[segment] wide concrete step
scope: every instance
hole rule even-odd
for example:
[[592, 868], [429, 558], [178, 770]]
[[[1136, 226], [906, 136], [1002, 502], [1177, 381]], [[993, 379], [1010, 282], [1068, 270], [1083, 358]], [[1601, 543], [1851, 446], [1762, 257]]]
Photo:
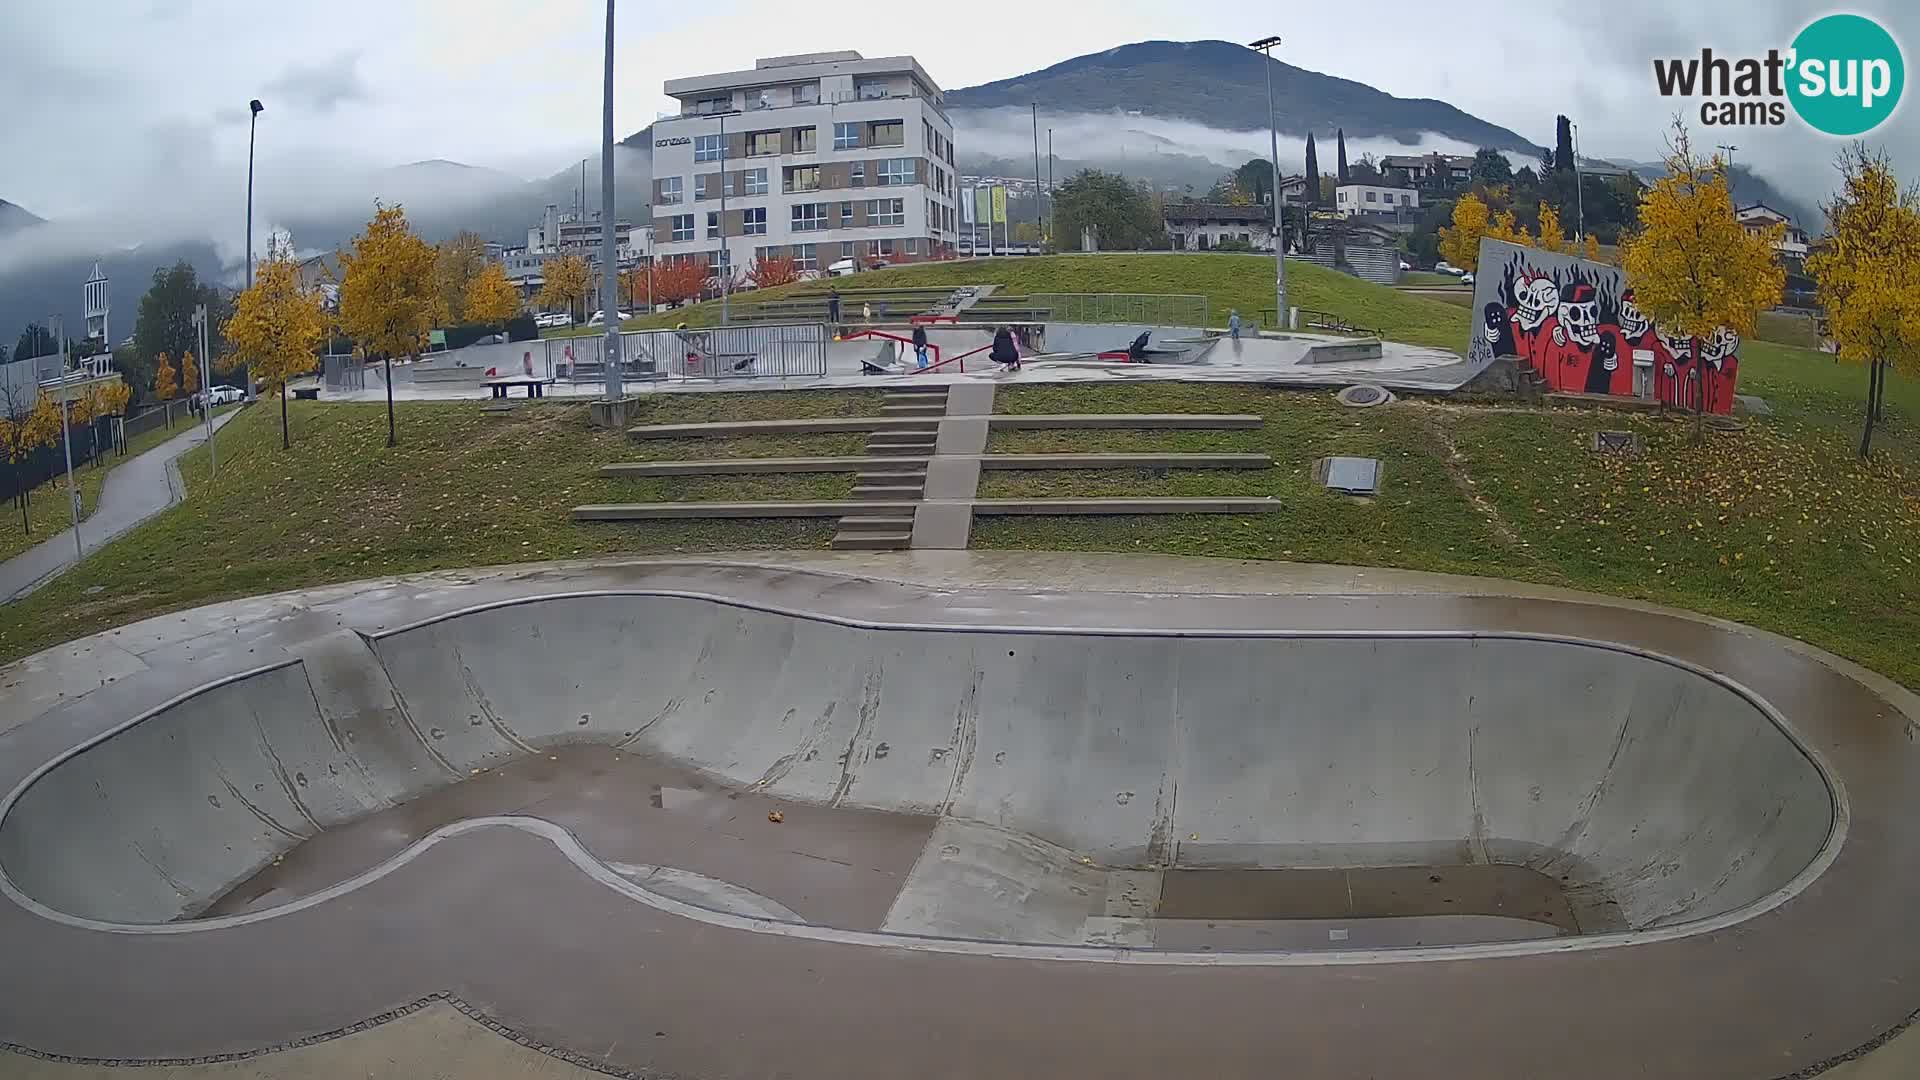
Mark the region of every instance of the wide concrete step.
[[923, 432], [889, 432], [875, 433], [868, 438], [867, 445], [870, 450], [880, 446], [930, 446], [937, 442], [937, 431], [925, 431]]
[[1268, 498], [1221, 497], [1217, 498], [1063, 498], [1041, 499], [984, 499], [971, 502], [975, 516], [1041, 515], [1223, 514], [1274, 513], [1285, 507], [1280, 501]]
[[906, 531], [838, 533], [831, 542], [831, 548], [837, 550], [857, 550], [880, 551], [907, 550], [911, 545], [911, 530]]
[[1087, 469], [1245, 469], [1269, 468], [1273, 464], [1269, 454], [1257, 453], [1050, 453], [1046, 454], [987, 454], [980, 458], [982, 470]]
[[924, 462], [933, 451], [936, 443], [930, 439], [924, 442], [918, 442], [898, 444], [881, 443], [877, 444], [869, 443], [867, 450], [870, 455], [887, 457], [898, 456], [904, 460], [908, 460]]
[[1223, 430], [1261, 428], [1264, 419], [1257, 415], [1235, 414], [1176, 414], [1034, 414], [994, 415], [987, 418], [991, 428], [996, 430], [1089, 429]]
[[913, 486], [917, 488], [924, 485], [926, 478], [926, 471], [870, 471], [862, 470], [856, 474], [856, 486], [876, 485], [881, 486]]
[[914, 463], [924, 469], [925, 458], [854, 456], [822, 456], [824, 457], [710, 459], [615, 463], [602, 466], [598, 474], [610, 478], [641, 478], [667, 476], [819, 473], [858, 472], [872, 467], [893, 471]]
[[720, 437], [921, 430], [937, 422], [915, 417], [863, 416], [680, 424], [646, 425], [629, 428], [626, 434], [635, 439]]
[[841, 533], [856, 532], [910, 532], [914, 521], [913, 515], [908, 514], [850, 516], [841, 519], [840, 528]]
[[942, 402], [928, 405], [916, 404], [883, 404], [882, 415], [892, 417], [940, 417], [946, 414], [946, 404]]
[[919, 484], [905, 485], [874, 485], [858, 484], [851, 490], [850, 496], [857, 500], [889, 500], [914, 501], [922, 498], [923, 486]]
[[899, 502], [890, 500], [846, 500], [811, 502], [736, 502], [714, 501], [584, 505], [574, 507], [570, 516], [577, 521], [632, 521], [713, 518], [819, 518], [866, 514], [884, 515], [899, 512]]
[[933, 396], [944, 397], [948, 390], [945, 385], [935, 384], [927, 385], [907, 385], [889, 386], [884, 393], [889, 398], [906, 396], [911, 397], [928, 397]]

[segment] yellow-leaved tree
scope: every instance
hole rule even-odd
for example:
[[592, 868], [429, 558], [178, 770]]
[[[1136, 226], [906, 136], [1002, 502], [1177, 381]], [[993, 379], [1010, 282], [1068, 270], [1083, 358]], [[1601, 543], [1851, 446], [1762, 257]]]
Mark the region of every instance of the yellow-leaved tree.
[[1601, 253], [1596, 235], [1592, 233], [1587, 233], [1584, 240], [1584, 249], [1585, 257], [1591, 261], [1600, 261]]
[[[592, 273], [585, 259], [577, 255], [564, 255], [547, 261], [542, 269], [544, 282], [536, 301], [540, 307], [550, 309], [562, 306], [571, 313], [575, 312], [575, 302], [584, 302], [592, 287]], [[575, 316], [576, 322], [584, 321], [586, 313], [583, 305]]]
[[440, 317], [451, 324], [482, 323], [487, 321], [474, 317], [467, 309], [467, 299], [472, 284], [491, 263], [487, 258], [485, 240], [476, 233], [464, 230], [436, 247], [436, 282], [442, 307]]
[[1455, 203], [1452, 214], [1452, 226], [1439, 229], [1439, 250], [1443, 259], [1452, 265], [1471, 271], [1477, 270], [1477, 261], [1481, 238], [1487, 234], [1491, 219], [1489, 206], [1475, 194], [1467, 192]]
[[387, 370], [388, 447], [396, 445], [390, 360], [396, 355], [415, 357], [425, 348], [441, 304], [436, 279], [437, 251], [411, 230], [402, 206], [376, 203], [376, 212], [364, 231], [354, 238], [351, 249], [338, 252], [340, 268], [339, 317], [342, 330], [369, 356], [381, 356]]
[[154, 376], [154, 394], [156, 399], [164, 401], [174, 398], [178, 392], [177, 373], [172, 365], [170, 355], [163, 351], [158, 354]]
[[223, 329], [237, 363], [245, 363], [262, 386], [280, 391], [283, 449], [290, 448], [290, 431], [286, 400], [288, 379], [313, 370], [316, 351], [326, 339], [327, 325], [323, 294], [317, 289], [302, 288], [297, 266], [286, 252], [281, 251], [257, 264], [252, 287], [241, 292], [235, 300], [234, 313]]
[[[1736, 219], [1723, 158], [1703, 158], [1692, 149], [1686, 126], [1677, 116], [1667, 142], [1666, 174], [1642, 194], [1639, 209], [1640, 229], [1622, 240], [1622, 267], [1640, 310], [1664, 332], [1691, 338], [1690, 356], [1701, 357], [1701, 340], [1724, 326], [1741, 335], [1752, 335], [1758, 313], [1780, 301], [1786, 275], [1773, 250], [1785, 227], [1780, 224], [1752, 233]], [[1704, 439], [1704, 363], [1694, 362], [1691, 373], [1697, 417], [1695, 443]]]
[[1543, 250], [1559, 253], [1570, 253], [1570, 246], [1567, 241], [1556, 209], [1542, 200], [1538, 205], [1538, 236], [1536, 246]]
[[469, 283], [463, 297], [463, 311], [467, 322], [487, 326], [501, 326], [518, 314], [520, 303], [518, 290], [506, 276], [503, 266], [495, 261], [487, 264]]
[[1497, 215], [1485, 235], [1489, 238], [1529, 247], [1534, 246], [1534, 241], [1523, 226], [1518, 226], [1514, 213], [1510, 210], [1504, 210]]
[[200, 384], [200, 373], [193, 354], [190, 350], [182, 354], [181, 371], [181, 383], [182, 391], [190, 396], [199, 392], [203, 392], [206, 388]]
[[1875, 425], [1881, 419], [1887, 369], [1920, 377], [1920, 191], [1899, 185], [1887, 154], [1856, 144], [1840, 153], [1838, 165], [1844, 179], [1841, 189], [1825, 207], [1831, 236], [1807, 259], [1806, 268], [1816, 281], [1817, 296], [1828, 317], [1830, 336], [1838, 342], [1840, 360], [1867, 365], [1869, 371], [1866, 416], [1859, 453], [1868, 456]]

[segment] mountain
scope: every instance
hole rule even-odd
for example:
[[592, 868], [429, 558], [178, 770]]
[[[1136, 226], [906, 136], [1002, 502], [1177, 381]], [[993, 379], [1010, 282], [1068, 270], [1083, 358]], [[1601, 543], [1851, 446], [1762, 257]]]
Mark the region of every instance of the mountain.
[[1265, 67], [1271, 65], [1276, 124], [1282, 133], [1330, 138], [1336, 129], [1344, 129], [1349, 138], [1388, 138], [1411, 143], [1432, 132], [1469, 144], [1538, 154], [1541, 148], [1524, 137], [1437, 100], [1399, 98], [1364, 84], [1300, 68], [1225, 41], [1148, 41], [1077, 57], [1025, 75], [946, 93], [949, 109], [1026, 108], [1040, 101], [1048, 112], [1140, 113], [1187, 120], [1234, 131], [1264, 130], [1268, 125]]
[[17, 229], [41, 223], [42, 219], [16, 204], [0, 199], [0, 235]]

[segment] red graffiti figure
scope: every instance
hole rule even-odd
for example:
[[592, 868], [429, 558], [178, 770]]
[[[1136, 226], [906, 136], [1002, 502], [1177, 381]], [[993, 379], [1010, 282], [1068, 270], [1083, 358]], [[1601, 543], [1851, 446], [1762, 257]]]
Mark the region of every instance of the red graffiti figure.
[[[1558, 389], [1569, 392], [1607, 394], [1614, 393], [1615, 377], [1621, 373], [1622, 360], [1616, 333], [1603, 334], [1598, 317], [1598, 297], [1593, 285], [1575, 281], [1561, 288], [1550, 353], [1553, 372], [1548, 381]], [[1628, 377], [1630, 390], [1630, 360]]]
[[1517, 305], [1512, 316], [1512, 337], [1516, 353], [1546, 380], [1550, 390], [1558, 390], [1549, 362], [1558, 301], [1558, 289], [1550, 279], [1531, 273], [1523, 279], [1517, 292]]
[[1701, 340], [1701, 366], [1700, 371], [1705, 399], [1705, 411], [1718, 414], [1731, 413], [1739, 363], [1737, 354], [1739, 339], [1737, 332], [1723, 326]]

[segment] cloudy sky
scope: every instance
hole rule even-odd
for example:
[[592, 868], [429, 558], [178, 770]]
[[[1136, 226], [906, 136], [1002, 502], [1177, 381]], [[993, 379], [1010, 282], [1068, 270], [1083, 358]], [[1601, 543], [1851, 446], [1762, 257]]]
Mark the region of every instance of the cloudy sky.
[[[248, 98], [267, 102], [259, 132], [262, 197], [307, 198], [337, 172], [443, 157], [530, 177], [548, 175], [598, 143], [603, 7], [595, 0], [342, 0], [311, 4], [226, 0], [0, 0], [0, 147], [0, 196], [50, 218], [192, 214], [227, 205], [244, 189]], [[843, 47], [874, 55], [913, 53], [944, 87], [971, 86], [1135, 40], [1284, 36], [1283, 59], [1402, 95], [1433, 97], [1547, 143], [1558, 111], [1581, 122], [1583, 149], [1596, 156], [1654, 158], [1670, 108], [1653, 91], [1650, 57], [1716, 51], [1747, 55], [1785, 44], [1816, 8], [1777, 0], [1622, 0], [1467, 9], [1425, 0], [1275, 6], [1250, 0], [1109, 0], [1090, 21], [1085, 4], [992, 0], [929, 7], [865, 0], [799, 6], [774, 0], [665, 5], [627, 2], [618, 19], [617, 130], [623, 136], [655, 119], [662, 79], [751, 66], [756, 56]], [[1739, 157], [1808, 200], [1826, 186], [1834, 143], [1795, 124], [1780, 130], [1742, 129]], [[1912, 103], [1877, 133], [1909, 178], [1920, 172], [1920, 116]], [[1849, 0], [1852, 9], [1878, 17], [1906, 42], [1910, 67], [1920, 38], [1920, 7], [1909, 0]]]

